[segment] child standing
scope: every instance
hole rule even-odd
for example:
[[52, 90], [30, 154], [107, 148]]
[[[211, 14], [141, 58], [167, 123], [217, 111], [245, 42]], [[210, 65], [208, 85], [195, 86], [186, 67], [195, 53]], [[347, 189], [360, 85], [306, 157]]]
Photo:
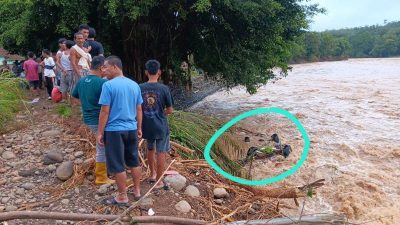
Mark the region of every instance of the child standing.
[[42, 65], [44, 65], [44, 73], [47, 89], [48, 95], [49, 95], [48, 99], [51, 100], [51, 94], [54, 86], [55, 78], [56, 76], [54, 71], [55, 69], [55, 65], [56, 65], [54, 60], [51, 56], [51, 52], [47, 49], [44, 49], [42, 52], [43, 58], [44, 56], [44, 62], [43, 60]]
[[[167, 116], [173, 112], [173, 103], [171, 94], [168, 87], [165, 85], [158, 83], [158, 79], [161, 75], [160, 64], [157, 60], [150, 60], [145, 63], [146, 75], [149, 78], [148, 82], [140, 85], [143, 101], [142, 107], [143, 113], [143, 127], [142, 125], [143, 137], [147, 140], [148, 146], [148, 154], [147, 154], [151, 176], [148, 182], [153, 183], [161, 177], [165, 169], [166, 157], [167, 154], [170, 150], [169, 126], [168, 125]], [[154, 188], [158, 189], [163, 188], [167, 191], [169, 189], [168, 184], [161, 182]]]

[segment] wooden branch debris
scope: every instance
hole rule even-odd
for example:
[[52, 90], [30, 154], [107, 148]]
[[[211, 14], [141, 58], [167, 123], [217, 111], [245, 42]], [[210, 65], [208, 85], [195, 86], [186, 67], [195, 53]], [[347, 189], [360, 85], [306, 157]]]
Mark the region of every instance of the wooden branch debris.
[[320, 180], [314, 182], [310, 184], [300, 187], [288, 187], [272, 188], [251, 187], [253, 186], [239, 185], [243, 188], [251, 192], [256, 196], [274, 198], [292, 198], [294, 199], [307, 196], [309, 189], [318, 188], [324, 185], [324, 179], [320, 179]]
[[174, 147], [186, 153], [193, 154], [195, 151], [191, 149], [181, 145], [175, 142], [171, 141], [170, 140], [170, 144]]
[[[250, 225], [290, 225], [294, 224], [299, 225], [307, 225], [311, 224], [316, 225], [325, 225], [329, 224], [334, 225], [342, 225], [346, 224], [346, 218], [344, 215], [328, 214], [317, 214], [315, 215], [311, 215], [303, 216], [300, 221], [299, 219], [295, 217], [285, 218], [278, 218], [262, 220], [239, 221], [229, 223], [226, 225], [245, 225], [243, 224]], [[292, 222], [294, 221], [295, 223]]]
[[[46, 219], [59, 220], [82, 221], [112, 221], [121, 217], [118, 215], [113, 215], [91, 214], [69, 213], [50, 212], [32, 211], [16, 211], [10, 212], [0, 213], [0, 222], [4, 221], [8, 221], [18, 219]], [[166, 223], [171, 224], [206, 224], [206, 221], [196, 220], [184, 218], [180, 218], [164, 216], [140, 216], [136, 217], [124, 217], [122, 222], [129, 222], [134, 221], [140, 223], [151, 223], [162, 224]]]
[[236, 209], [227, 215], [225, 215], [221, 218], [216, 221], [209, 224], [210, 225], [215, 225], [220, 224], [220, 223], [234, 215], [239, 211], [243, 209], [247, 209], [248, 208], [253, 204], [249, 203], [248, 204], [241, 206]]

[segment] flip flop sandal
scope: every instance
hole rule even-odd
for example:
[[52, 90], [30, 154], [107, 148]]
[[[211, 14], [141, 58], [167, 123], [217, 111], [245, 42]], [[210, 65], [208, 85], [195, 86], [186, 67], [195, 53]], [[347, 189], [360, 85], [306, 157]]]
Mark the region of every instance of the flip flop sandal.
[[156, 181], [156, 179], [152, 178], [150, 178], [147, 180], [149, 184], [154, 184]]
[[165, 182], [163, 180], [163, 186], [162, 187], [154, 188], [153, 190], [157, 191], [162, 189], [167, 191], [170, 190], [170, 186]]
[[134, 191], [132, 189], [128, 189], [127, 192], [127, 194], [130, 194], [134, 196], [134, 200], [137, 201], [141, 199], [142, 197], [142, 195], [136, 196], [135, 195]]
[[137, 201], [138, 201], [142, 198], [141, 194], [140, 196], [134, 196], [134, 200]]
[[107, 198], [102, 200], [102, 204], [108, 205], [112, 205], [122, 207], [126, 207], [130, 204], [127, 203], [119, 202], [116, 201], [115, 197], [109, 197], [111, 198]]

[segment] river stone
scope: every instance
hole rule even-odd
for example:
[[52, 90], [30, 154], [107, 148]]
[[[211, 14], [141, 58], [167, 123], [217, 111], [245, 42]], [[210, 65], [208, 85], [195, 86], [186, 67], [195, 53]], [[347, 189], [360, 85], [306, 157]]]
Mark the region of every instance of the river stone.
[[11, 205], [10, 206], [6, 206], [5, 211], [8, 212], [15, 211], [19, 208], [18, 207]]
[[13, 152], [9, 151], [5, 151], [2, 155], [2, 158], [6, 160], [12, 159], [16, 158], [15, 154]]
[[74, 166], [73, 162], [69, 161], [65, 162], [64, 162], [57, 168], [56, 173], [56, 175], [60, 180], [65, 181], [69, 179], [73, 174], [74, 170]]
[[224, 198], [229, 196], [228, 192], [223, 188], [215, 188], [213, 191], [215, 199], [216, 198]]
[[185, 194], [192, 197], [198, 197], [200, 196], [200, 192], [198, 188], [192, 185], [190, 185], [186, 187]]
[[47, 168], [49, 172], [53, 172], [57, 169], [55, 165], [49, 165]]
[[183, 213], [187, 213], [190, 212], [191, 208], [190, 204], [187, 201], [183, 200], [179, 202], [175, 205], [175, 209]]
[[48, 165], [52, 164], [59, 163], [63, 162], [63, 155], [60, 153], [56, 151], [53, 151], [46, 153], [44, 157], [43, 162], [44, 165]]
[[149, 207], [153, 205], [154, 201], [152, 198], [148, 197], [144, 199], [143, 199], [140, 203], [139, 205], [143, 207]]
[[14, 177], [10, 180], [13, 182], [18, 182], [22, 180], [24, 178], [19, 176], [18, 177]]
[[67, 205], [69, 204], [70, 200], [68, 199], [63, 199], [61, 202], [62, 204]]
[[35, 185], [32, 183], [25, 183], [20, 186], [26, 190], [31, 190], [35, 188]]
[[78, 165], [83, 163], [83, 160], [81, 159], [77, 159], [73, 162]]
[[9, 197], [5, 197], [1, 199], [1, 203], [4, 204], [9, 203], [7, 202], [11, 199]]
[[29, 170], [22, 170], [18, 172], [18, 175], [23, 177], [27, 177], [32, 176], [35, 174], [35, 170], [33, 169]]
[[166, 182], [175, 190], [178, 191], [182, 190], [186, 185], [186, 178], [181, 175], [177, 174], [179, 175], [170, 175], [166, 176], [165, 181]]
[[25, 189], [23, 188], [18, 188], [15, 193], [18, 195], [24, 195], [25, 193]]
[[45, 137], [52, 137], [59, 136], [63, 133], [59, 130], [49, 130], [51, 131], [46, 131], [42, 133], [42, 136]]
[[100, 194], [106, 194], [108, 191], [108, 189], [106, 188], [101, 187], [96, 191]]
[[0, 181], [0, 186], [1, 186], [7, 183], [7, 180], [5, 179], [1, 180]]
[[220, 205], [224, 203], [224, 200], [222, 199], [215, 199], [214, 201], [215, 203]]
[[77, 158], [81, 157], [85, 154], [84, 153], [83, 151], [79, 151], [77, 152], [73, 155]]
[[86, 209], [82, 208], [81, 208], [77, 210], [79, 211], [78, 212], [82, 213], [86, 213]]

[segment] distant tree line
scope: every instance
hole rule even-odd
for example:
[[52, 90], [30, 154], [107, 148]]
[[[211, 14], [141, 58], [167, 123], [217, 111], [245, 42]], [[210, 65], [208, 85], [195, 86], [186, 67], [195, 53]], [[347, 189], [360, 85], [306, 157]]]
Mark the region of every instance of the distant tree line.
[[292, 44], [292, 62], [337, 60], [349, 58], [376, 57], [385, 57], [400, 56], [400, 22], [392, 22], [386, 24], [383, 26], [376, 25], [356, 28], [335, 30], [322, 32], [306, 32], [297, 38]]

